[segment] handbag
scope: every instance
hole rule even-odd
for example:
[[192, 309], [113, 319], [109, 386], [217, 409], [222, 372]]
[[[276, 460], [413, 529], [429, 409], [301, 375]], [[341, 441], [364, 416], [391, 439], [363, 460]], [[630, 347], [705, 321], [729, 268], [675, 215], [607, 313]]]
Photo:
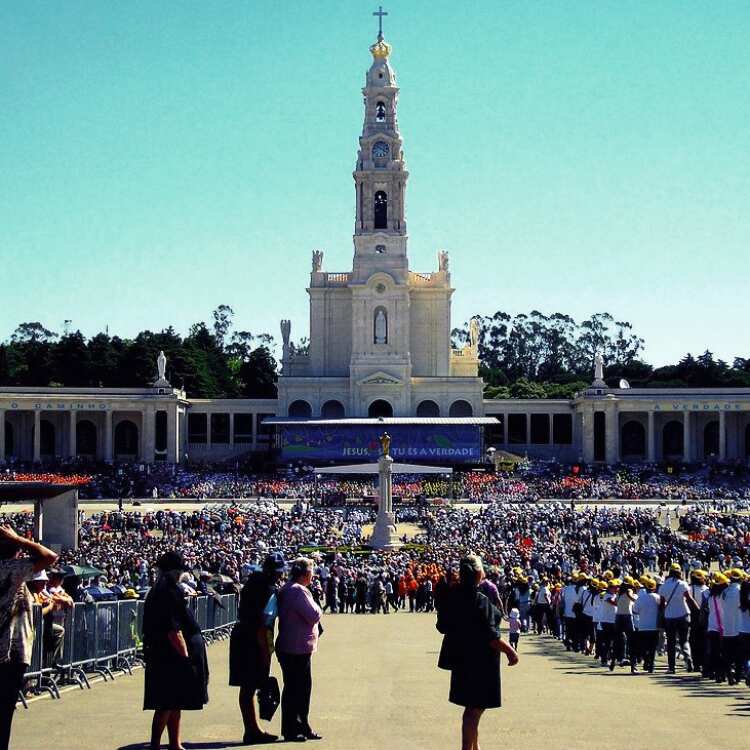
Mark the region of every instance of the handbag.
[[280, 703], [280, 691], [278, 681], [274, 676], [269, 676], [264, 686], [258, 689], [258, 700], [259, 714], [261, 718], [266, 721], [270, 721], [273, 717]]

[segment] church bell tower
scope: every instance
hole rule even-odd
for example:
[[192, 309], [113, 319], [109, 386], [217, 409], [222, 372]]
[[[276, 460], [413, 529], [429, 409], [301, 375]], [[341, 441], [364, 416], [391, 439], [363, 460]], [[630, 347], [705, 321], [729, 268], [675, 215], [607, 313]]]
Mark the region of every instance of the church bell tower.
[[389, 59], [392, 48], [382, 37], [382, 15], [377, 41], [369, 48], [374, 60], [366, 75], [366, 81], [363, 90], [365, 113], [354, 175], [356, 190], [356, 213], [354, 239], [355, 252], [354, 263], [355, 275], [362, 277], [377, 269], [405, 274], [407, 270], [406, 244], [407, 232], [405, 217], [405, 191], [408, 174], [404, 160], [402, 139], [398, 128], [397, 109], [399, 89]]

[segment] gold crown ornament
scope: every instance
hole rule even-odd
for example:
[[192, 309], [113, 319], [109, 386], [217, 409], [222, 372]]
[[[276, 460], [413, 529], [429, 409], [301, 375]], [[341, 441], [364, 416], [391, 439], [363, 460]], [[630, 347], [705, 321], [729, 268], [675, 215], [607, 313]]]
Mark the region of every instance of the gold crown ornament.
[[379, 37], [375, 44], [370, 46], [370, 51], [374, 58], [379, 59], [384, 59], [389, 57], [393, 47], [385, 41], [382, 37]]

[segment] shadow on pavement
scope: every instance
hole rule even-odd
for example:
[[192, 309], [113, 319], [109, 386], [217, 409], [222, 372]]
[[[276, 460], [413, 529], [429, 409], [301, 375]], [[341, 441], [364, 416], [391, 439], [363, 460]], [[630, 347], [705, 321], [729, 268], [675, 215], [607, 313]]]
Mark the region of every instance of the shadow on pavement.
[[[222, 750], [226, 748], [247, 747], [241, 742], [226, 742], [221, 740], [209, 742], [192, 742], [188, 741], [182, 743], [186, 750]], [[149, 746], [148, 741], [120, 746], [117, 750], [148, 750]], [[262, 747], [263, 745], [258, 744], [257, 747]], [[269, 743], [273, 745], [278, 743]]]
[[658, 666], [653, 674], [641, 672], [632, 676], [627, 667], [618, 667], [612, 673], [592, 658], [579, 653], [566, 651], [561, 642], [549, 636], [527, 636], [522, 642], [522, 651], [527, 650], [537, 656], [541, 656], [562, 664], [553, 668], [563, 671], [567, 674], [586, 677], [615, 677], [653, 680], [662, 685], [680, 689], [692, 698], [710, 697], [723, 699], [730, 703], [728, 715], [750, 715], [750, 692], [744, 684], [729, 687], [726, 683], [718, 684], [712, 680], [704, 679], [697, 673], [686, 673], [671, 675], [666, 672], [666, 666]]

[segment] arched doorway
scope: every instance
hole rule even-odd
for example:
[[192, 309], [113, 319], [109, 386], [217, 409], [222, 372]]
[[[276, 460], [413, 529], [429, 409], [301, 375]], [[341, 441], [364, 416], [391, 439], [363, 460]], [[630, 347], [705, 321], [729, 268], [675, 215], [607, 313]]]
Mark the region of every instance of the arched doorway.
[[136, 457], [138, 453], [139, 434], [137, 426], [131, 420], [123, 420], [117, 424], [114, 433], [114, 453], [116, 457]]
[[646, 437], [644, 425], [635, 420], [631, 420], [624, 423], [621, 430], [621, 451], [623, 458], [644, 458], [646, 451]]
[[368, 417], [372, 418], [387, 417], [393, 417], [393, 409], [390, 403], [382, 399], [380, 399], [371, 403], [368, 409]]
[[14, 434], [13, 425], [9, 421], [5, 421], [5, 456], [9, 457], [14, 455]]
[[321, 412], [321, 416], [325, 419], [340, 419], [345, 417], [345, 409], [343, 404], [337, 400], [329, 400], [324, 403]]
[[473, 417], [473, 409], [470, 403], [464, 400], [457, 400], [451, 404], [449, 412], [449, 417]]
[[78, 422], [76, 426], [76, 449], [77, 455], [89, 457], [95, 457], [97, 448], [97, 438], [96, 427], [91, 420], [85, 419]]
[[55, 426], [48, 420], [44, 419], [40, 421], [40, 456], [55, 456]]
[[704, 458], [708, 458], [719, 455], [719, 424], [718, 420], [712, 420], [705, 425], [703, 433], [703, 454]]
[[664, 458], [671, 457], [683, 456], [683, 438], [684, 430], [682, 422], [674, 420], [665, 423], [662, 433], [662, 452]]
[[417, 417], [433, 418], [440, 416], [440, 412], [439, 405], [435, 402], [431, 400], [424, 400], [419, 403], [417, 407], [416, 414]]
[[288, 412], [288, 417], [303, 418], [310, 418], [312, 415], [312, 408], [310, 404], [303, 400], [295, 400], [289, 405]]

